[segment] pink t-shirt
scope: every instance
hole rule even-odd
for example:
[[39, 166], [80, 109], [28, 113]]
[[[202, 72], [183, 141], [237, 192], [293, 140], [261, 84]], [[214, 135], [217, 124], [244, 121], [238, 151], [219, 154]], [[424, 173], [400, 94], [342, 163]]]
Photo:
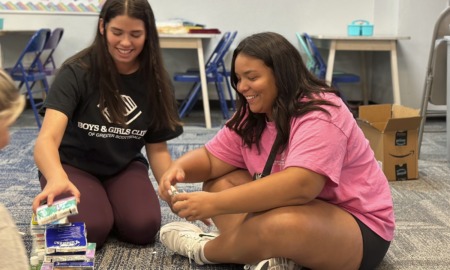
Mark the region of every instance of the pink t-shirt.
[[[355, 216], [385, 240], [389, 241], [393, 239], [395, 225], [392, 198], [388, 181], [378, 164], [367, 140], [348, 109], [339, 97], [332, 94], [325, 94], [324, 98], [340, 107], [323, 106], [331, 114], [329, 115], [321, 111], [314, 111], [291, 121], [291, 130], [287, 149], [277, 156], [272, 169], [272, 174], [289, 167], [299, 167], [306, 168], [327, 177], [328, 181], [317, 198], [339, 206]], [[217, 135], [206, 144], [207, 150], [216, 157], [225, 162], [239, 168], [247, 169], [251, 175], [262, 172], [276, 136], [276, 128], [273, 122], [268, 122], [261, 138], [261, 153], [259, 155], [256, 147], [243, 147], [242, 139], [233, 131], [226, 127], [220, 130]]]

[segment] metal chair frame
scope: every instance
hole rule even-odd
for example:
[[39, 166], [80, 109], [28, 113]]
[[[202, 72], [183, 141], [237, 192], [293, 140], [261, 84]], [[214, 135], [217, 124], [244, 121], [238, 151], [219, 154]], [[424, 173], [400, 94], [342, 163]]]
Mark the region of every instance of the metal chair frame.
[[[230, 74], [226, 69], [224, 58], [227, 53], [237, 34], [237, 31], [233, 32], [225, 32], [205, 64], [205, 71], [208, 84], [214, 82], [219, 99], [221, 110], [224, 118], [227, 119], [230, 117], [229, 110], [222, 85], [225, 80], [232, 109], [235, 110], [235, 104], [229, 79]], [[179, 107], [179, 114], [181, 118], [185, 117], [192, 109], [199, 97], [201, 92], [201, 84], [199, 70], [189, 69], [185, 72], [181, 73], [175, 73], [173, 79], [177, 82], [193, 82], [194, 84], [188, 94]]]
[[[325, 79], [326, 74], [327, 66], [318, 49], [311, 38], [307, 33], [303, 33], [303, 36], [305, 39], [308, 47], [311, 51], [311, 53], [316, 62], [316, 75], [321, 79]], [[360, 76], [355, 74], [338, 71], [333, 73], [332, 80], [332, 84], [336, 85], [340, 83], [358, 83], [361, 81]]]
[[48, 76], [54, 75], [57, 69], [53, 56], [54, 53], [61, 40], [64, 33], [64, 28], [55, 28], [51, 33], [51, 34], [44, 46], [41, 58], [41, 60], [43, 64], [44, 70]]
[[450, 35], [450, 31], [449, 27], [450, 23], [450, 7], [447, 7], [439, 16], [435, 24], [431, 41], [428, 61], [425, 78], [424, 88], [420, 113], [421, 117], [422, 117], [419, 129], [418, 146], [418, 154], [420, 158], [420, 150], [422, 142], [425, 122], [426, 122], [428, 104], [430, 103], [436, 105], [448, 105], [446, 101], [447, 93], [446, 94], [447, 86], [447, 60], [447, 47], [448, 42], [444, 37]]
[[[50, 29], [39, 29], [32, 35], [18, 59], [13, 67], [4, 69], [11, 75], [12, 79], [19, 82], [19, 89], [21, 89], [24, 85], [26, 89], [25, 95], [27, 96], [34, 113], [34, 114], [39, 130], [41, 126], [41, 121], [39, 113], [39, 109], [42, 107], [46, 95], [49, 89], [49, 85], [47, 79], [47, 75], [44, 70], [40, 57], [43, 50], [44, 46], [50, 35], [51, 31]], [[34, 100], [34, 94], [41, 93], [43, 94], [42, 101], [38, 102]], [[42, 83], [42, 88], [35, 89], [34, 85], [38, 82]], [[30, 58], [33, 61], [29, 62]]]
[[309, 71], [310, 71], [315, 74], [317, 74], [318, 64], [314, 57], [313, 56], [305, 41], [303, 36], [298, 32], [296, 34], [298, 40], [300, 44], [300, 50], [301, 54], [306, 56], [306, 59], [304, 59], [305, 64]]

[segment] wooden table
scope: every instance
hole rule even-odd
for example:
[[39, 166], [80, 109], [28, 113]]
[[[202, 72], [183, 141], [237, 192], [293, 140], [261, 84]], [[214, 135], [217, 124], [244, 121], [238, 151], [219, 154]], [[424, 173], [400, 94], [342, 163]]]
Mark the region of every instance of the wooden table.
[[[317, 47], [330, 50], [329, 51], [326, 76], [326, 81], [331, 83], [335, 59], [336, 51], [386, 51], [390, 52], [390, 59], [392, 83], [393, 99], [393, 104], [401, 104], [401, 100], [400, 91], [398, 70], [397, 49], [397, 41], [410, 39], [410, 37], [390, 36], [348, 36], [326, 35], [310, 35]], [[366, 77], [365, 64], [363, 61], [362, 73], [362, 77]], [[367, 79], [363, 78], [365, 83], [367, 84]], [[366, 84], [365, 88], [370, 89]]]
[[217, 34], [159, 34], [160, 42], [160, 47], [164, 49], [197, 49], [198, 60], [201, 82], [203, 105], [205, 118], [205, 122], [206, 128], [211, 128], [211, 119], [208, 93], [206, 75], [205, 70], [205, 66], [203, 46], [203, 40], [211, 39], [217, 36]]

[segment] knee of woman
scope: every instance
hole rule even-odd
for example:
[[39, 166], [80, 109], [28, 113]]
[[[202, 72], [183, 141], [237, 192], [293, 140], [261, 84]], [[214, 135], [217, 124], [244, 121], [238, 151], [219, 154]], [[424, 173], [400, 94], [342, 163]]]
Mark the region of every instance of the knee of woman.
[[311, 229], [311, 222], [309, 218], [301, 213], [291, 211], [287, 208], [285, 209], [281, 208], [277, 208], [269, 211], [254, 214], [248, 221], [255, 224], [250, 226], [253, 227], [258, 228], [258, 234], [262, 237], [266, 236], [270, 238], [275, 234], [290, 231], [297, 231], [299, 232], [304, 231], [306, 232]]
[[241, 185], [252, 181], [252, 178], [248, 171], [244, 170], [236, 170], [217, 178], [209, 180], [203, 183], [203, 191], [213, 192], [217, 192]]
[[112, 229], [113, 225], [112, 223], [102, 222], [91, 222], [86, 224], [87, 240], [91, 243], [96, 243], [96, 245], [97, 249], [101, 248], [106, 241]]
[[161, 225], [161, 218], [149, 218], [145, 220], [129, 220], [120, 225], [116, 224], [117, 231], [119, 236], [122, 240], [133, 244], [142, 245], [153, 243], [156, 235], [160, 229]]

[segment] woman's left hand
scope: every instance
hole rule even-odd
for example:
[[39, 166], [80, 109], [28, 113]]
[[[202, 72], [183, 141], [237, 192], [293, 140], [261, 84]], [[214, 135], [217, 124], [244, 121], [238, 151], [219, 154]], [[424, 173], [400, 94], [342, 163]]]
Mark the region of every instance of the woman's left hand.
[[190, 193], [179, 193], [172, 197], [172, 209], [179, 217], [184, 218], [188, 221], [194, 221], [199, 220], [208, 225], [211, 223], [209, 219], [219, 214], [215, 208], [214, 200], [216, 195], [215, 193], [203, 192], [194, 192]]

